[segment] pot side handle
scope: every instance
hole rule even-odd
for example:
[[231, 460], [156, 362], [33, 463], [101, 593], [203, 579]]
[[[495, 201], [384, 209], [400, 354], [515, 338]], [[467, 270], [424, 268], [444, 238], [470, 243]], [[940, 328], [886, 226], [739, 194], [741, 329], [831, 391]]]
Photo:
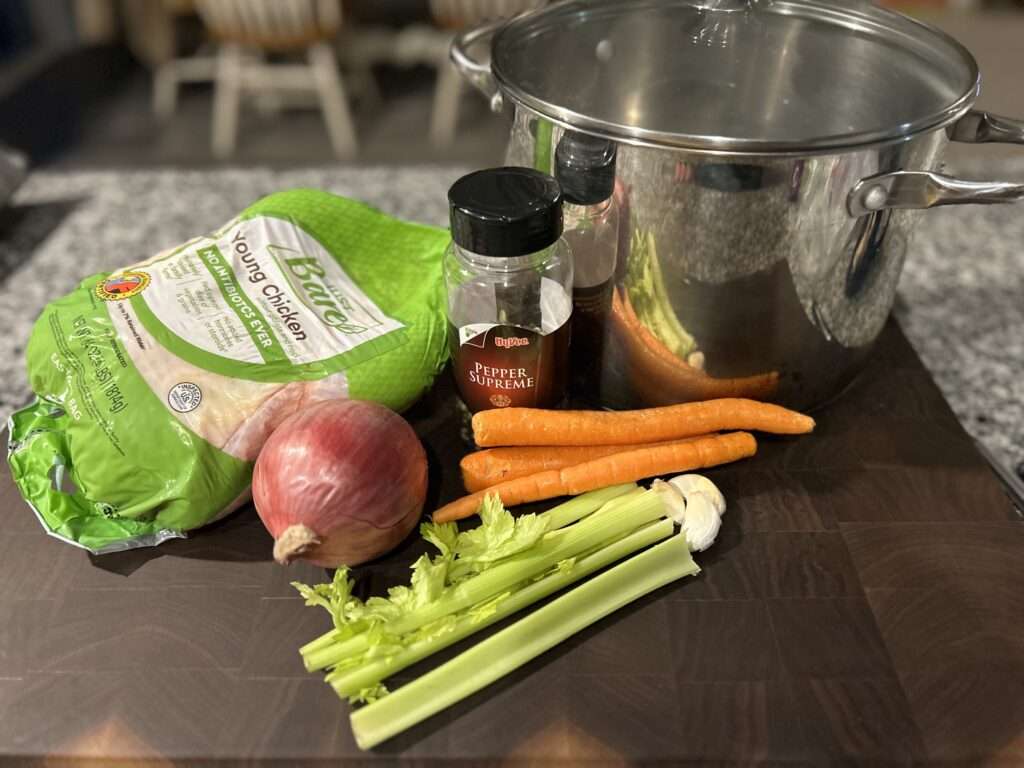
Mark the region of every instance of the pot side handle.
[[[1024, 184], [970, 181], [932, 172], [918, 171], [899, 171], [876, 175], [863, 179], [855, 185], [848, 197], [847, 206], [850, 216], [857, 217], [885, 209], [922, 209], [945, 205], [964, 204], [992, 204], [1016, 202], [1024, 198]], [[971, 143], [1001, 143], [1024, 144], [1024, 122], [997, 116], [978, 110], [971, 110], [947, 130], [952, 141]]]
[[1001, 143], [1024, 144], [1024, 122], [994, 115], [986, 111], [976, 110], [971, 110], [961, 118], [948, 129], [949, 138], [953, 141], [967, 143]]
[[455, 67], [460, 74], [488, 98], [492, 111], [501, 112], [503, 105], [501, 91], [491, 70], [489, 56], [487, 61], [482, 61], [473, 57], [471, 50], [474, 46], [485, 41], [489, 44], [494, 35], [505, 23], [506, 19], [499, 19], [458, 33], [453, 40], [450, 49], [450, 57]]

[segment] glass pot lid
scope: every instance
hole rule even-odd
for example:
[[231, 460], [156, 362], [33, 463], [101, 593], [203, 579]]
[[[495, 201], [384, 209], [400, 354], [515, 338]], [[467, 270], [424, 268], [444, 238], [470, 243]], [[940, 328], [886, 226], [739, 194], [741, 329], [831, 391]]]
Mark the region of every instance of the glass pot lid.
[[492, 71], [504, 91], [516, 101], [553, 120], [624, 141], [723, 152], [796, 153], [838, 150], [895, 140], [951, 123], [972, 105], [978, 89], [978, 68], [971, 54], [952, 38], [926, 25], [864, 2], [848, 7], [820, 0], [570, 0], [509, 21], [497, 32], [492, 45]]

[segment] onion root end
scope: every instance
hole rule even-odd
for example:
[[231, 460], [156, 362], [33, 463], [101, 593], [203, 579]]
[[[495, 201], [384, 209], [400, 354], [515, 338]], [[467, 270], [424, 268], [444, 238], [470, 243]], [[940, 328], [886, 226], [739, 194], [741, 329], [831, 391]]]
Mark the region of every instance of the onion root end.
[[320, 537], [308, 526], [301, 524], [293, 524], [285, 529], [275, 542], [273, 550], [273, 557], [279, 564], [286, 565], [295, 559], [300, 557], [321, 543]]

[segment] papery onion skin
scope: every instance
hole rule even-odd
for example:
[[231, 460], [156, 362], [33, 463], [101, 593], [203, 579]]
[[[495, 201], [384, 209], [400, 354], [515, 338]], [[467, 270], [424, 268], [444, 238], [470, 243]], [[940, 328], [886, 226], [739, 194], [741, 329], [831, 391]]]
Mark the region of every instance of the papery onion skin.
[[284, 564], [298, 557], [324, 567], [352, 566], [378, 557], [398, 545], [419, 521], [427, 490], [427, 456], [414, 431], [402, 417], [377, 403], [357, 400], [330, 400], [305, 408], [286, 419], [272, 434], [257, 457], [253, 478], [253, 498], [258, 514], [275, 541], [274, 557]]

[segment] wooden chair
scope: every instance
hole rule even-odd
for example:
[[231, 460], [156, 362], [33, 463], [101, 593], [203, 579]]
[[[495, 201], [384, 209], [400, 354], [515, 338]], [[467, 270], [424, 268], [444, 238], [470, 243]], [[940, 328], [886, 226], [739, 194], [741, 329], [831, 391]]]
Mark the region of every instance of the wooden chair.
[[[214, 155], [228, 157], [235, 149], [242, 93], [263, 94], [282, 91], [312, 91], [317, 95], [334, 152], [338, 157], [352, 157], [357, 149], [357, 142], [344, 88], [332, 46], [342, 22], [338, 0], [195, 0], [196, 9], [212, 37], [219, 43], [217, 59], [212, 130], [212, 146]], [[305, 51], [307, 63], [267, 63], [264, 54]]]
[[179, 50], [178, 28], [180, 19], [194, 15], [193, 0], [121, 0], [122, 20], [126, 42], [134, 55], [153, 70], [152, 109], [157, 119], [166, 120], [177, 111], [179, 87], [184, 83], [213, 82], [216, 72], [216, 53], [213, 46], [205, 44], [191, 55], [182, 56]]
[[439, 31], [436, 57], [438, 76], [432, 110], [430, 129], [430, 136], [433, 143], [439, 146], [448, 145], [453, 141], [457, 127], [459, 104], [463, 90], [463, 80], [449, 59], [448, 50], [455, 31], [496, 19], [510, 17], [546, 4], [546, 0], [430, 0], [430, 13], [435, 26]]
[[429, 129], [430, 140], [437, 146], [448, 146], [455, 137], [460, 98], [463, 92], [461, 78], [450, 61], [449, 50], [455, 32], [460, 29], [494, 19], [508, 17], [545, 4], [546, 0], [430, 0], [431, 23], [412, 24], [399, 30], [365, 25], [345, 43], [344, 55], [353, 73], [362, 73], [365, 80], [371, 66], [381, 63], [404, 67], [420, 65], [430, 66], [438, 72]]

